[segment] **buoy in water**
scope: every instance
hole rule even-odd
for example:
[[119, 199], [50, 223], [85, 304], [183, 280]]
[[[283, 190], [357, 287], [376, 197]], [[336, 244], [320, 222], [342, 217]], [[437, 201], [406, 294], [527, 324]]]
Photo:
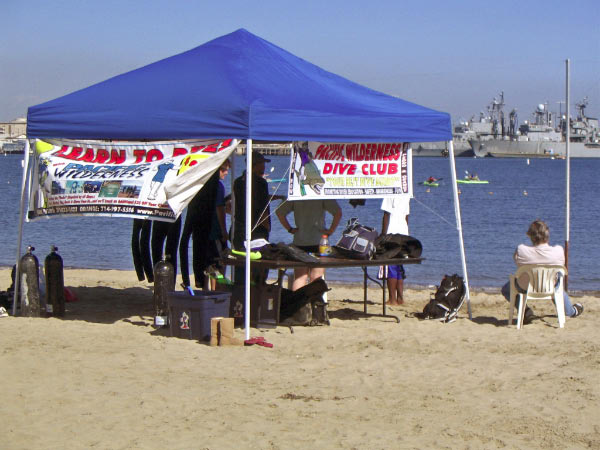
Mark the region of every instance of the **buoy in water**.
[[528, 194], [528, 193], [525, 189], [523, 192], [523, 195], [527, 196]]
[[527, 165], [531, 164], [530, 163], [530, 161], [528, 157], [527, 159]]

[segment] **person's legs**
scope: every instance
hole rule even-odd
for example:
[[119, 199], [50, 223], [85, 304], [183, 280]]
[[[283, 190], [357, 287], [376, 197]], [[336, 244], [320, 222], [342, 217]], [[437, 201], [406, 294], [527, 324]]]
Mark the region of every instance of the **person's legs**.
[[403, 296], [403, 279], [399, 279], [397, 280], [396, 289], [396, 294], [397, 302], [399, 305], [404, 303]]
[[398, 265], [400, 266], [396, 266], [396, 276], [398, 280], [397, 284], [396, 285], [396, 296], [397, 302], [398, 304], [402, 304], [404, 303], [403, 296], [403, 281], [406, 277], [406, 276], [403, 265]]
[[[577, 315], [577, 312], [575, 308], [572, 304], [568, 295], [566, 291], [563, 290], [564, 302], [564, 306], [565, 316], [567, 317], [571, 317]], [[557, 280], [556, 287], [558, 286], [559, 280]], [[561, 276], [559, 273], [559, 277]]]
[[185, 220], [182, 233], [180, 238], [179, 249], [180, 264], [180, 268], [182, 279], [182, 285], [185, 287], [190, 285], [188, 252], [189, 254], [189, 241], [192, 234], [192, 222], [187, 216]]
[[308, 277], [308, 269], [306, 268], [298, 268], [294, 269], [294, 281], [292, 286], [292, 290], [295, 291], [306, 285]]
[[[394, 278], [389, 278], [388, 276], [387, 280], [387, 284], [389, 296], [389, 298], [387, 302], [386, 301], [387, 305], [398, 305], [397, 294], [397, 286], [398, 280]], [[389, 276], [389, 271], [388, 274]]]
[[[525, 311], [524, 324], [528, 324], [533, 320], [534, 316], [533, 310], [528, 306], [526, 306]], [[508, 282], [502, 286], [501, 290], [501, 294], [503, 295], [506, 300], [510, 302], [510, 282]], [[516, 288], [518, 293], [524, 293], [527, 291], [522, 290], [517, 283]], [[515, 299], [515, 308], [517, 308], [517, 312], [519, 305]]]
[[403, 285], [404, 271], [401, 265], [387, 266], [387, 283], [389, 294], [389, 299], [387, 303], [389, 305], [398, 305], [403, 303]]
[[324, 278], [325, 274], [325, 268], [313, 268], [309, 270], [309, 275], [310, 283], [318, 278]]

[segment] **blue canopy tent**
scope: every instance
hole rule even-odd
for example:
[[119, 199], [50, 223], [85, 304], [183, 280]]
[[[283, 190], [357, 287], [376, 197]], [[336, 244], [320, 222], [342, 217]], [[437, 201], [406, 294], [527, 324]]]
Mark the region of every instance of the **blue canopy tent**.
[[[243, 29], [239, 29], [188, 51], [159, 61], [28, 109], [27, 134], [29, 138], [105, 139], [126, 140], [162, 140], [236, 138], [247, 140], [247, 169], [250, 173], [252, 140], [283, 141], [362, 142], [410, 142], [449, 141], [453, 179], [455, 175], [450, 115], [440, 112], [375, 91], [324, 70]], [[456, 183], [453, 183], [457, 224], [462, 248], [462, 235]], [[249, 241], [251, 213], [246, 214], [246, 236]], [[250, 177], [247, 177], [247, 207], [250, 208]], [[466, 279], [466, 267], [462, 250], [463, 271]], [[246, 280], [249, 285], [249, 259]]]

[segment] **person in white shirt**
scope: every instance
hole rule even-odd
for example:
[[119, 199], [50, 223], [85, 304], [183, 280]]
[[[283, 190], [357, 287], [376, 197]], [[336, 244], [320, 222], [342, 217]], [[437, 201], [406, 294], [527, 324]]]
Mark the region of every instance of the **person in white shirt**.
[[[537, 264], [564, 265], [565, 261], [565, 256], [563, 247], [559, 245], [553, 246], [549, 246], [549, 228], [542, 220], [536, 220], [530, 224], [527, 234], [534, 246], [520, 244], [517, 248], [513, 256], [517, 267], [528, 264]], [[576, 303], [572, 305], [567, 293], [565, 291], [564, 298], [565, 317], [576, 317], [582, 313], [584, 309], [582, 303]], [[527, 275], [522, 275], [516, 282], [516, 287], [518, 291], [522, 293], [526, 292], [529, 280]], [[510, 283], [507, 282], [501, 289], [502, 295], [510, 302]], [[526, 307], [524, 323], [530, 323], [535, 316], [532, 310], [528, 307]]]
[[[382, 228], [381, 234], [396, 234], [409, 235], [408, 226], [408, 218], [410, 211], [410, 197], [407, 195], [399, 195], [401, 196], [384, 198], [381, 207], [383, 211]], [[403, 265], [381, 266], [380, 269], [379, 278], [383, 278], [384, 272], [387, 279], [387, 284], [389, 292], [389, 296], [388, 305], [399, 305], [404, 303], [403, 294], [403, 281], [406, 277], [405, 271]]]

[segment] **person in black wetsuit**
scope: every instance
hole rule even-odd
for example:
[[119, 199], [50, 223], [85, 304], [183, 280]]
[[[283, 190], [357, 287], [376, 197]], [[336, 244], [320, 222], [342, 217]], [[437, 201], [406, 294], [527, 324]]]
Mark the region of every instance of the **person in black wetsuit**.
[[182, 234], [179, 244], [179, 249], [182, 279], [182, 287], [190, 286], [188, 253], [190, 236], [192, 238], [193, 262], [192, 260], [195, 284], [196, 287], [202, 289], [206, 287], [206, 276], [204, 272], [210, 263], [209, 244], [209, 237], [213, 223], [212, 217], [215, 212], [215, 205], [219, 180], [219, 171], [217, 170], [209, 179], [199, 192], [194, 196], [188, 206]]

